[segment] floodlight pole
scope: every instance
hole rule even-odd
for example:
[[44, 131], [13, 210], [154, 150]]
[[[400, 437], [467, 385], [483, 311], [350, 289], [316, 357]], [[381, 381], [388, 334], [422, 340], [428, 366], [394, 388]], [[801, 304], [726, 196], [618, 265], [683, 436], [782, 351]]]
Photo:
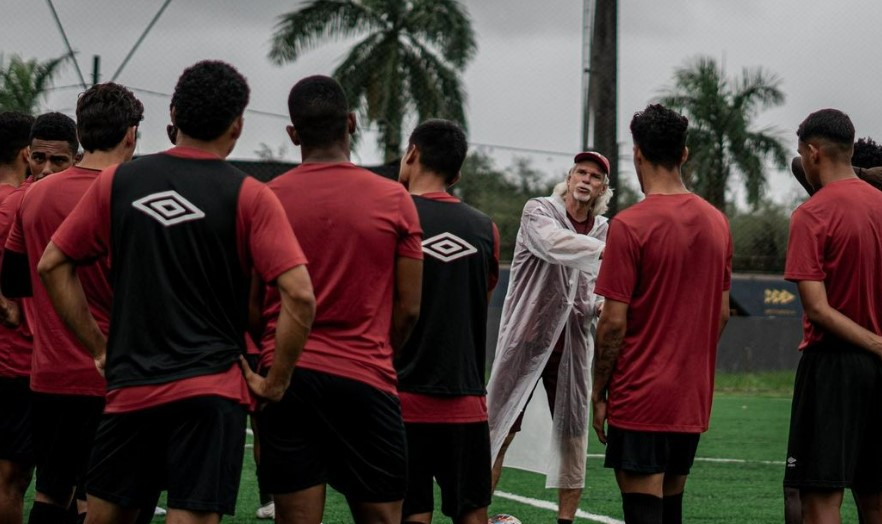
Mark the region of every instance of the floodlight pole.
[[59, 30], [70, 57], [73, 62], [80, 81], [80, 83], [83, 89], [87, 89], [87, 86], [75, 54], [72, 48], [61, 21], [55, 8], [52, 0], [47, 0], [48, 5], [55, 22]]
[[92, 85], [97, 85], [100, 81], [100, 55], [93, 55], [92, 83]]

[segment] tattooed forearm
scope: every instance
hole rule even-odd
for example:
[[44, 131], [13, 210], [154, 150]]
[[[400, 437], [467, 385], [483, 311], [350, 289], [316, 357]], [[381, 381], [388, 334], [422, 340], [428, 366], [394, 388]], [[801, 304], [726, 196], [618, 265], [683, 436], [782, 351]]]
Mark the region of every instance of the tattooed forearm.
[[625, 332], [625, 324], [617, 325], [601, 321], [598, 326], [596, 341], [597, 350], [595, 356], [593, 375], [593, 399], [605, 399], [608, 384], [621, 350]]

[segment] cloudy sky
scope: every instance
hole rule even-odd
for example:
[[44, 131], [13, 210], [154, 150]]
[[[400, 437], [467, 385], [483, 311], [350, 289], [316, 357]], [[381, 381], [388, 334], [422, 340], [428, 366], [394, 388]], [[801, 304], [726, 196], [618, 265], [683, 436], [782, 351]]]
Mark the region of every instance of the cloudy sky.
[[[878, 62], [878, 23], [882, 18], [882, 1], [858, 0], [837, 3], [811, 0], [621, 0], [619, 18], [619, 135], [623, 177], [631, 178], [629, 123], [632, 114], [652, 100], [670, 82], [673, 69], [700, 54], [719, 59], [731, 75], [759, 65], [780, 76], [787, 99], [783, 106], [763, 113], [756, 124], [777, 128], [795, 153], [795, 127], [809, 112], [824, 107], [838, 107], [851, 115], [859, 136], [871, 136], [882, 142], [882, 106], [878, 95], [882, 72]], [[580, 143], [583, 0], [465, 0], [478, 36], [478, 54], [465, 73], [471, 143], [493, 155], [500, 168], [510, 164], [513, 155], [530, 158], [534, 166], [554, 176], [563, 173]], [[268, 62], [269, 38], [278, 16], [305, 3], [297, 0], [173, 0], [117, 80], [135, 89], [147, 108], [139, 153], [149, 153], [166, 147], [167, 98], [183, 68], [205, 58], [229, 60], [248, 77], [253, 92], [244, 135], [232, 157], [253, 159], [263, 143], [290, 160], [299, 160], [299, 154], [284, 135], [286, 94], [296, 80], [310, 74], [331, 72], [345, 54], [347, 42], [324, 44], [295, 63], [279, 67]], [[88, 82], [91, 77], [92, 55], [101, 55], [102, 80], [109, 80], [164, 0], [57, 0], [53, 1]], [[62, 55], [66, 50], [47, 3], [40, 0], [6, 0], [0, 30], [0, 52], [44, 59]], [[44, 107], [72, 114], [79, 88], [75, 67], [67, 65]], [[785, 173], [770, 175], [772, 193], [783, 202], [797, 192]], [[380, 162], [369, 129], [353, 160], [367, 164]]]

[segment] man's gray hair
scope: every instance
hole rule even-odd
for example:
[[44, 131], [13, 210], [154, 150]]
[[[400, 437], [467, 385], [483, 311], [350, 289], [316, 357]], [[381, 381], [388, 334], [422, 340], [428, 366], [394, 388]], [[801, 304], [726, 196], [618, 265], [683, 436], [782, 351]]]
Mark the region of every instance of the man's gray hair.
[[[590, 212], [591, 216], [596, 216], [603, 215], [608, 209], [608, 205], [614, 193], [614, 189], [609, 184], [609, 178], [607, 174], [605, 182], [606, 188], [595, 201], [594, 205]], [[553, 190], [553, 194], [558, 196], [565, 200], [567, 192], [567, 188], [566, 177], [565, 180], [555, 185]], [[568, 179], [572, 170], [572, 169], [566, 174]]]

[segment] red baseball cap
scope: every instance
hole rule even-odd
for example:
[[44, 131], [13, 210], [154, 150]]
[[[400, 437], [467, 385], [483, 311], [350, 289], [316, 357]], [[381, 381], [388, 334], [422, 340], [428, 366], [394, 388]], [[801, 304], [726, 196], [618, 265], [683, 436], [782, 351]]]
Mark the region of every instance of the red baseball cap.
[[610, 165], [608, 159], [600, 153], [592, 151], [587, 151], [576, 154], [574, 158], [574, 163], [579, 163], [586, 160], [593, 161], [599, 164], [604, 170], [608, 176], [610, 169]]

